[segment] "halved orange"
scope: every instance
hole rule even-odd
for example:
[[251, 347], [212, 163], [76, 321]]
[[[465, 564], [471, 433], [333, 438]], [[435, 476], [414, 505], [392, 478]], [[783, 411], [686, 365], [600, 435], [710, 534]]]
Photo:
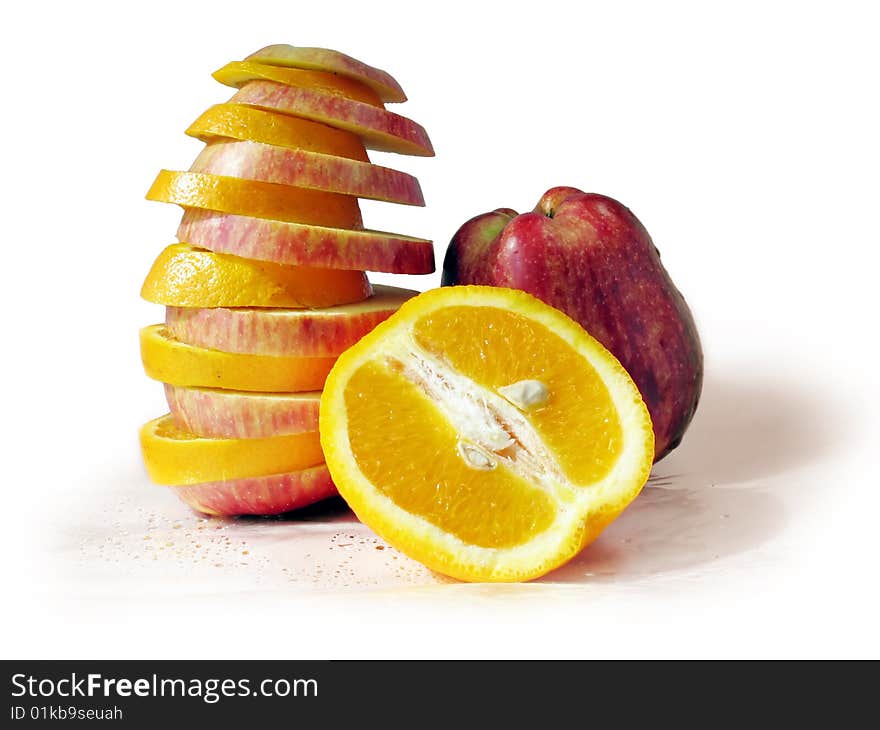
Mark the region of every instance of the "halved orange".
[[339, 358], [327, 379], [320, 406], [320, 432], [327, 463], [336, 486], [360, 519], [398, 549], [439, 572], [465, 580], [506, 581], [533, 579], [564, 563], [595, 538], [636, 497], [649, 476], [653, 455], [651, 419], [634, 383], [616, 359], [574, 321], [524, 292], [492, 287], [444, 287], [418, 295]]

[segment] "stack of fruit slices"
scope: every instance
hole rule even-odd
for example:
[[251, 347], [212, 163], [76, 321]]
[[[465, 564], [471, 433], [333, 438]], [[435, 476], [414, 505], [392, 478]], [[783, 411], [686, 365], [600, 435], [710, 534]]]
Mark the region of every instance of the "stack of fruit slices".
[[177, 242], [160, 253], [144, 283], [142, 297], [166, 307], [166, 321], [141, 330], [141, 353], [147, 375], [164, 383], [170, 413], [141, 427], [141, 445], [148, 473], [155, 482], [170, 486], [193, 509], [215, 515], [276, 514], [301, 507], [337, 493], [324, 461], [318, 433], [318, 408], [324, 380], [339, 355], [415, 295], [413, 291], [369, 284], [365, 271], [426, 275], [434, 270], [433, 245], [427, 240], [363, 228], [358, 198], [424, 206], [419, 182], [409, 174], [370, 163], [366, 148], [428, 157], [434, 153], [425, 130], [413, 121], [386, 110], [383, 103], [407, 100], [391, 75], [335, 51], [279, 45], [269, 47], [216, 71], [215, 79], [238, 90], [227, 103], [210, 107], [186, 132], [207, 144], [187, 172], [161, 170], [146, 198], [179, 205], [184, 209]]

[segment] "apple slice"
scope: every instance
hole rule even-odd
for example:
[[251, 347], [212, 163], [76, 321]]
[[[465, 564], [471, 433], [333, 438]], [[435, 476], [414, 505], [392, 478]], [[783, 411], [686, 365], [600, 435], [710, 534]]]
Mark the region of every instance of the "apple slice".
[[324, 461], [318, 432], [311, 432], [257, 439], [218, 439], [199, 437], [183, 429], [175, 422], [170, 413], [144, 424], [139, 433], [144, 462], [151, 480], [160, 485], [178, 486], [286, 473], [318, 465]]
[[275, 219], [312, 225], [335, 226], [343, 228], [363, 228], [358, 202], [354, 197], [278, 184], [202, 173], [161, 170], [146, 195], [148, 200], [178, 204], [185, 208], [196, 208]]
[[275, 515], [301, 508], [338, 494], [327, 467], [322, 464], [310, 468], [285, 474], [281, 474], [171, 488], [182, 501], [196, 511], [207, 515], [229, 517], [243, 515]]
[[354, 134], [316, 122], [238, 104], [216, 104], [208, 109], [186, 130], [186, 134], [208, 142], [221, 138], [243, 140], [348, 158], [365, 162], [370, 162], [362, 141]]
[[404, 302], [416, 295], [416, 291], [387, 286], [374, 286], [374, 296], [360, 302], [321, 309], [200, 308], [167, 307], [166, 312], [166, 332], [176, 340], [192, 346], [219, 350], [224, 352], [270, 356], [337, 357], [400, 308]]
[[160, 382], [189, 387], [208, 387], [255, 392], [295, 392], [320, 390], [336, 359], [332, 357], [271, 356], [231, 353], [188, 345], [171, 338], [161, 323], [143, 328], [140, 332], [140, 345], [142, 361], [147, 375]]
[[285, 44], [269, 45], [248, 56], [246, 60], [272, 65], [331, 72], [355, 79], [375, 90], [384, 102], [406, 102], [406, 96], [397, 81], [388, 73], [368, 65], [345, 54], [329, 49], [306, 47], [297, 47]]
[[252, 393], [203, 388], [190, 388], [165, 384], [166, 399], [175, 421], [188, 431], [203, 437], [249, 439], [314, 431], [318, 430], [320, 391], [297, 393]]
[[246, 258], [292, 265], [372, 271], [406, 274], [427, 274], [434, 271], [433, 245], [431, 241], [378, 231], [354, 230], [306, 225], [246, 216], [224, 214], [203, 210], [189, 209], [184, 214], [176, 235], [180, 240], [212, 251], [231, 254]]
[[249, 61], [230, 62], [212, 74], [215, 79], [225, 85], [238, 88], [251, 81], [258, 80], [270, 81], [290, 86], [308, 88], [383, 108], [383, 103], [374, 90], [354, 80], [334, 74], [321, 71], [313, 71], [281, 67]]
[[418, 179], [408, 174], [378, 165], [301, 150], [294, 150], [248, 141], [218, 141], [209, 144], [202, 150], [190, 168], [191, 172], [202, 173], [282, 184], [388, 202], [419, 206], [425, 205]]
[[192, 307], [253, 307], [318, 308], [363, 301], [373, 293], [365, 272], [335, 269], [300, 267], [257, 261], [226, 254], [220, 254], [179, 243], [167, 246], [156, 259], [143, 284], [140, 295], [148, 301], [167, 306]]
[[429, 138], [423, 127], [410, 119], [370, 105], [310, 89], [291, 87], [268, 81], [253, 81], [246, 84], [229, 100], [233, 103], [246, 104], [306, 118], [357, 134], [369, 149], [421, 156], [434, 156], [434, 151]]

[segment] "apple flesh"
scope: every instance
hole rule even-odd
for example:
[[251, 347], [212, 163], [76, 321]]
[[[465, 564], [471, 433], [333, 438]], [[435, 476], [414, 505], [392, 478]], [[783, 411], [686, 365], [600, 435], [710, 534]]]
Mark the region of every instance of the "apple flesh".
[[201, 513], [213, 516], [272, 515], [280, 514], [304, 507], [326, 498], [334, 496], [338, 493], [326, 466], [323, 464], [306, 469], [289, 473], [177, 487], [170, 487], [184, 503]]
[[420, 156], [434, 156], [434, 151], [427, 133], [422, 126], [410, 119], [378, 107], [311, 89], [292, 87], [269, 81], [253, 81], [246, 84], [230, 99], [229, 103], [250, 105], [296, 116], [323, 123], [355, 134], [361, 138], [368, 149]]
[[424, 200], [418, 180], [409, 174], [370, 163], [301, 150], [296, 150], [248, 141], [217, 141], [207, 145], [197, 157], [190, 168], [190, 172], [202, 173], [289, 185], [387, 202], [418, 206], [424, 206]]
[[297, 393], [252, 393], [206, 388], [190, 388], [166, 384], [165, 392], [170, 411], [176, 422], [187, 431], [206, 438], [233, 438], [237, 439], [266, 438], [275, 436], [318, 431], [320, 391]]
[[416, 295], [415, 291], [393, 287], [376, 285], [373, 296], [360, 302], [319, 309], [241, 308], [210, 308], [166, 307], [166, 330], [174, 339], [191, 346], [227, 352], [268, 356], [291, 356], [315, 358], [337, 357], [398, 310], [404, 302]]
[[503, 208], [471, 218], [456, 232], [445, 255], [442, 285], [484, 284], [524, 290], [571, 316], [618, 358], [638, 387], [651, 414], [655, 435], [655, 462], [679, 444], [697, 406], [702, 386], [703, 360], [699, 336], [689, 308], [667, 272], [648, 232], [628, 208], [612, 198], [561, 186], [546, 192], [533, 212], [518, 215], [512, 210]]
[[263, 48], [248, 56], [246, 60], [277, 66], [329, 72], [357, 80], [373, 89], [384, 102], [406, 102], [406, 96], [399, 84], [391, 75], [380, 69], [370, 66], [347, 55], [331, 49], [307, 47], [298, 47], [285, 44], [275, 44]]
[[180, 241], [219, 253], [226, 253], [245, 258], [290, 265], [407, 274], [428, 274], [434, 271], [434, 255], [432, 241], [379, 231], [337, 228], [294, 223], [285, 221], [197, 209], [190, 209], [185, 211], [176, 235]]

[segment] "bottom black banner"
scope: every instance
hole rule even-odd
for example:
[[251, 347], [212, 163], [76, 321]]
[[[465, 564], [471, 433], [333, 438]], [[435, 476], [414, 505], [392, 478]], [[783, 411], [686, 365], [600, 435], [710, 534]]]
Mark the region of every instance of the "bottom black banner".
[[711, 672], [700, 662], [669, 664], [613, 662], [547, 661], [3, 661], [8, 702], [0, 726], [9, 728], [50, 722], [109, 721], [135, 727], [156, 727], [158, 722], [175, 727], [192, 722], [253, 727], [254, 722], [267, 721], [289, 725], [313, 721], [331, 729], [353, 721], [386, 727], [436, 726], [449, 723], [457, 727], [472, 727], [480, 717], [490, 719], [490, 726], [546, 726], [552, 722], [591, 721], [607, 716], [628, 725], [647, 713], [651, 721], [697, 719], [708, 725], [719, 719], [766, 723], [773, 715], [789, 723], [808, 707], [811, 720], [821, 719], [824, 703], [838, 725], [870, 695], [872, 671], [845, 683], [846, 702], [835, 704], [831, 671], [805, 671], [804, 665], [787, 664], [784, 673], [772, 663], [717, 664]]
[[318, 722], [331, 729], [346, 720], [390, 725], [453, 722], [460, 725], [463, 709], [494, 708], [493, 716], [499, 720], [514, 705], [518, 721], [527, 720], [530, 705], [545, 707], [535, 718], [546, 718], [547, 704], [565, 698], [582, 697], [600, 670], [585, 663], [557, 663], [402, 661], [4, 661], [8, 702], [2, 727], [28, 726], [33, 723], [77, 720], [121, 722], [132, 727], [219, 722], [224, 726], [239, 722], [250, 728], [255, 721]]

